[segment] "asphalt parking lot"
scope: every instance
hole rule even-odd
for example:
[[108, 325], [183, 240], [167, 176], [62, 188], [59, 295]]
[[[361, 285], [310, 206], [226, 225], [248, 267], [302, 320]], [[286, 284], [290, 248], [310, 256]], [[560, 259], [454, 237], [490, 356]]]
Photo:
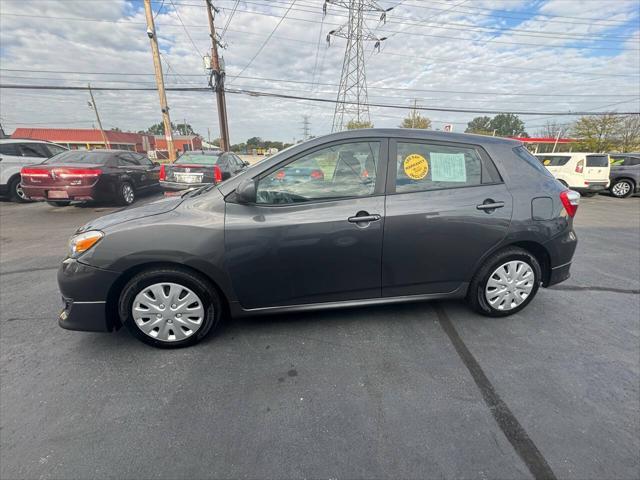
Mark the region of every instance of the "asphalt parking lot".
[[583, 199], [575, 221], [579, 243], [570, 280], [551, 289], [543, 289], [528, 308], [511, 318], [491, 319], [475, 315], [462, 304], [451, 302], [409, 304], [318, 313], [283, 315], [233, 321], [220, 334], [186, 350], [156, 350], [135, 340], [124, 330], [114, 334], [71, 333], [56, 326], [60, 301], [55, 278], [68, 238], [77, 226], [116, 209], [99, 206], [56, 208], [40, 203], [22, 205], [0, 202], [1, 269], [0, 274], [0, 478], [379, 478], [639, 478], [640, 469], [640, 197], [623, 200], [600, 196]]

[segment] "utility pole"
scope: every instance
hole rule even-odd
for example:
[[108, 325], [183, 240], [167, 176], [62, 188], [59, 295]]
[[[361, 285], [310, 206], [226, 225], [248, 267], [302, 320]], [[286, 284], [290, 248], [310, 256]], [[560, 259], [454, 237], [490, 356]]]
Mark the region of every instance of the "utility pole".
[[347, 39], [347, 44], [345, 50], [341, 76], [332, 126], [332, 132], [340, 131], [344, 129], [347, 123], [353, 120], [359, 123], [370, 123], [370, 116], [368, 104], [367, 86], [365, 68], [364, 41], [374, 41], [374, 48], [379, 50], [381, 42], [387, 37], [378, 37], [367, 26], [364, 20], [364, 13], [380, 12], [380, 21], [386, 21], [386, 13], [394, 7], [384, 9], [374, 0], [325, 0], [323, 8], [325, 15], [329, 4], [348, 9], [348, 22], [328, 33], [326, 42], [330, 43], [331, 36]]
[[309, 139], [310, 137], [310, 128], [309, 115], [303, 115], [302, 132], [303, 137], [303, 141]]
[[155, 75], [158, 92], [163, 120], [165, 137], [167, 144], [169, 159], [173, 163], [176, 159], [176, 152], [174, 146], [171, 127], [171, 123], [164, 85], [162, 68], [156, 34], [152, 9], [151, 4], [151, 0], [144, 0], [145, 13], [147, 25], [147, 34], [150, 40], [154, 65]]
[[[218, 43], [216, 36], [214, 21], [214, 13], [217, 10], [213, 6], [210, 0], [205, 0], [207, 7], [208, 20], [212, 45], [211, 50], [211, 74], [210, 85], [216, 93], [220, 134], [220, 148], [224, 151], [229, 151], [230, 146], [226, 107], [226, 103], [224, 89], [225, 72], [221, 67], [218, 55]], [[211, 81], [215, 78], [215, 82]]]
[[105, 145], [105, 149], [111, 150], [111, 148], [105, 132], [103, 128], [99, 114], [97, 105], [94, 98], [90, 84], [88, 84], [88, 88], [90, 95], [91, 100], [89, 103], [90, 108], [94, 110], [103, 141]]

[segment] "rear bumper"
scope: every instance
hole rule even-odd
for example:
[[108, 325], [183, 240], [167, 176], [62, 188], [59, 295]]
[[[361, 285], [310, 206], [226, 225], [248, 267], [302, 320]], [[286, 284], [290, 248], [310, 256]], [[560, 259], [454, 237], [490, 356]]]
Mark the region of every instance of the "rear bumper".
[[110, 317], [107, 302], [109, 291], [119, 276], [119, 273], [92, 267], [73, 259], [66, 259], [59, 268], [57, 276], [60, 291], [63, 298], [63, 309], [58, 318], [59, 325], [64, 329], [100, 332], [107, 332], [113, 330], [117, 320]]
[[174, 182], [160, 181], [160, 184], [163, 189], [173, 191], [185, 190], [195, 188], [199, 188], [210, 184], [208, 183], [190, 183]]
[[609, 182], [590, 182], [589, 184], [584, 186], [578, 187], [570, 187], [574, 190], [580, 192], [597, 192], [606, 190], [609, 186]]
[[543, 286], [548, 287], [560, 283], [570, 278], [570, 271], [571, 263], [567, 263], [569, 264], [561, 265], [556, 267], [552, 267], [548, 281], [546, 285]]
[[[97, 199], [97, 193], [95, 185], [87, 186], [35, 186], [23, 185], [23, 190], [28, 197], [33, 200], [67, 201], [85, 201]], [[65, 192], [67, 198], [52, 198], [50, 192]]]

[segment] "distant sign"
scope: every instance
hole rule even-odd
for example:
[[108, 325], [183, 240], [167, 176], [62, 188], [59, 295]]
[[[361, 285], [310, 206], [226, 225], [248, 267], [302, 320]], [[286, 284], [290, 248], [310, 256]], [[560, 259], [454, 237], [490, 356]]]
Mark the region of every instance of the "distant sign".
[[445, 124], [443, 128], [444, 131], [447, 132], [452, 132], [453, 130], [453, 125], [451, 124]]

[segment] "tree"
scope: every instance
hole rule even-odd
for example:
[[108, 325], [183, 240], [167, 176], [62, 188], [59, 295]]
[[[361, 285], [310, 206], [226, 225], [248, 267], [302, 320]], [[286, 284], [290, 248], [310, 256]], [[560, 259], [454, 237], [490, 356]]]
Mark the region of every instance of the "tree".
[[414, 108], [409, 115], [404, 118], [400, 126], [402, 128], [431, 129], [431, 121], [430, 119], [419, 114]]
[[180, 123], [174, 126], [172, 124], [172, 130], [176, 131], [179, 135], [196, 135], [191, 125], [186, 123]]
[[547, 121], [543, 127], [539, 128], [537, 132], [537, 136], [547, 138], [555, 138], [564, 134], [567, 130], [567, 128], [561, 124], [560, 124], [555, 121]]
[[491, 122], [491, 118], [487, 116], [482, 116], [480, 117], [476, 117], [469, 122], [465, 131], [466, 133], [470, 133], [490, 135], [493, 132], [490, 126]]
[[495, 131], [496, 136], [511, 137], [519, 137], [528, 136], [525, 131], [524, 123], [516, 115], [508, 113], [509, 114], [498, 114], [491, 120], [489, 125], [491, 132]]
[[631, 152], [640, 149], [640, 115], [627, 115], [622, 118], [616, 133], [616, 148], [622, 152]]
[[110, 131], [115, 132], [122, 132], [122, 130], [118, 127], [112, 127], [110, 130]]
[[368, 128], [373, 128], [373, 123], [369, 121], [359, 121], [354, 119], [349, 121], [346, 125], [346, 129], [349, 130], [361, 129]]
[[600, 116], [583, 116], [576, 122], [573, 128], [574, 134], [579, 141], [578, 149], [590, 152], [606, 152], [612, 150], [616, 143], [616, 136], [620, 131], [624, 117], [613, 114], [607, 114]]
[[259, 137], [250, 137], [246, 142], [247, 149], [248, 148], [258, 148], [263, 147], [263, 140]]
[[[154, 135], [163, 135], [165, 134], [164, 130], [164, 126], [163, 122], [159, 122], [159, 123], [153, 125], [148, 128], [147, 127], [147, 131], [142, 133], [146, 133]], [[172, 123], [171, 124], [171, 130], [174, 131], [176, 130], [176, 125]]]

